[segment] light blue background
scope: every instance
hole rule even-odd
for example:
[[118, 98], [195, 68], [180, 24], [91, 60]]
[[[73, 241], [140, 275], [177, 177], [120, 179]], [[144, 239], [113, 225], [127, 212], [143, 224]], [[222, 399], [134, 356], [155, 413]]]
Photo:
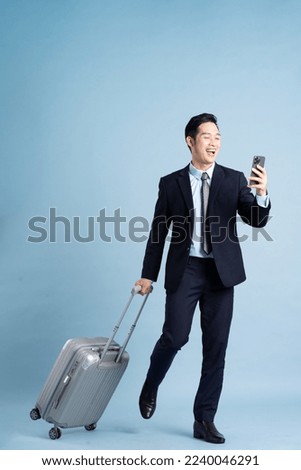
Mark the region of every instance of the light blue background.
[[271, 0], [112, 0], [70, 0], [28, 1], [7, 0], [0, 2], [1, 100], [0, 116], [1, 122], [1, 264], [0, 277], [1, 299], [0, 365], [1, 387], [0, 416], [0, 448], [8, 449], [203, 449], [216, 447], [192, 439], [192, 403], [199, 376], [200, 339], [197, 313], [190, 342], [178, 356], [160, 391], [157, 412], [149, 423], [140, 418], [137, 402], [146, 371], [151, 350], [160, 332], [164, 306], [163, 271], [128, 348], [131, 358], [129, 368], [95, 432], [90, 434], [82, 430], [65, 430], [61, 441], [48, 440], [48, 423], [31, 421], [28, 415], [53, 362], [66, 339], [75, 336], [108, 335], [125, 302], [134, 281], [139, 277], [145, 244], [128, 240], [128, 223], [121, 224], [121, 231], [128, 241], [107, 243], [97, 237], [91, 243], [64, 243], [62, 225], [58, 229], [57, 243], [29, 243], [26, 238], [37, 235], [28, 229], [28, 220], [35, 216], [48, 217], [50, 206], [69, 219], [79, 215], [82, 236], [87, 235], [87, 220], [104, 208], [110, 217], [118, 207], [127, 220], [138, 215], [151, 221], [159, 177], [184, 166], [190, 161], [183, 137], [184, 128], [190, 117], [201, 112], [217, 114], [223, 139], [223, 147], [217, 159], [220, 163], [249, 173], [253, 154], [266, 155], [273, 217], [267, 228], [271, 241], [259, 234], [257, 242], [252, 241], [252, 230], [240, 224], [240, 232], [249, 236], [242, 245], [248, 281], [236, 289], [235, 313], [228, 352], [224, 389], [216, 422], [227, 439], [224, 449], [301, 449], [300, 299], [300, 97], [301, 51], [300, 30], [301, 5], [298, 0], [275, 1]]

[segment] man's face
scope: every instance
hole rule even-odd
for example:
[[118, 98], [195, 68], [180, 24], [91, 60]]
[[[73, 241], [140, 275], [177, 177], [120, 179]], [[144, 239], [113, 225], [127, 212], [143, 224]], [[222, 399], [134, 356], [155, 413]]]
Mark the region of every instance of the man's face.
[[186, 141], [189, 146], [191, 150], [192, 156], [192, 162], [196, 168], [198, 168], [204, 171], [210, 167], [214, 162], [220, 149], [221, 145], [221, 137], [218, 129], [216, 125], [211, 122], [201, 124], [198, 128], [198, 132], [195, 139], [189, 136], [186, 139]]

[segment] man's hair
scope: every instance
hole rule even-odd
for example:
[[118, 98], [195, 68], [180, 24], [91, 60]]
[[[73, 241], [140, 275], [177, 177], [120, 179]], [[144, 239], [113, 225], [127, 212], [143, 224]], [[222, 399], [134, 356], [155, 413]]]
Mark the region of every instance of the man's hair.
[[196, 116], [192, 117], [188, 123], [185, 128], [185, 140], [187, 136], [193, 137], [191, 138], [195, 139], [198, 131], [198, 127], [202, 124], [207, 122], [211, 122], [215, 124], [218, 129], [217, 121], [217, 117], [212, 114], [207, 113], [203, 113]]

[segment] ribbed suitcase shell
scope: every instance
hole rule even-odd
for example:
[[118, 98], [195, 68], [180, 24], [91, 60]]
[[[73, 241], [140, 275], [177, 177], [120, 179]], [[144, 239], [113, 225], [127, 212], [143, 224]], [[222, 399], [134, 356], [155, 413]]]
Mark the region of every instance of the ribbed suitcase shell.
[[48, 433], [52, 440], [60, 437], [61, 433], [59, 428], [67, 428], [84, 426], [88, 430], [93, 430], [102, 415], [120, 380], [129, 362], [129, 355], [125, 349], [131, 337], [149, 294], [146, 295], [124, 342], [120, 345], [113, 340], [134, 297], [141, 290], [140, 286], [134, 286], [130, 298], [125, 307], [118, 322], [114, 328], [110, 338], [100, 337], [89, 338], [83, 337], [68, 340], [63, 347], [47, 379], [37, 400], [35, 408], [31, 410], [30, 415], [33, 420], [41, 418], [55, 425]]
[[109, 338], [97, 337], [94, 338], [81, 338], [71, 339], [66, 342], [59, 355], [37, 400], [36, 407], [40, 411], [41, 418], [61, 428], [88, 426], [95, 423], [100, 419], [124, 372], [128, 364], [129, 358], [128, 352], [124, 351], [119, 362], [115, 362], [120, 347], [114, 340], [101, 363], [100, 354]]

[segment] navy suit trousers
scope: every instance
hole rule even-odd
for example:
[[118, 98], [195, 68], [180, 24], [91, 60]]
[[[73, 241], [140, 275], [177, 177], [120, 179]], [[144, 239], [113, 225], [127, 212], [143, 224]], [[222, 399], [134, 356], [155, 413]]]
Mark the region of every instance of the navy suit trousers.
[[213, 259], [208, 259], [190, 257], [180, 284], [176, 292], [167, 293], [166, 297], [165, 320], [161, 336], [154, 347], [147, 376], [147, 381], [152, 388], [156, 389], [164, 378], [176, 354], [188, 341], [194, 313], [198, 302], [201, 314], [202, 344], [203, 348], [201, 376], [194, 404], [194, 418], [199, 421], [204, 420], [213, 421], [217, 408], [222, 388], [226, 352], [233, 310], [233, 287], [225, 288], [220, 279]]

